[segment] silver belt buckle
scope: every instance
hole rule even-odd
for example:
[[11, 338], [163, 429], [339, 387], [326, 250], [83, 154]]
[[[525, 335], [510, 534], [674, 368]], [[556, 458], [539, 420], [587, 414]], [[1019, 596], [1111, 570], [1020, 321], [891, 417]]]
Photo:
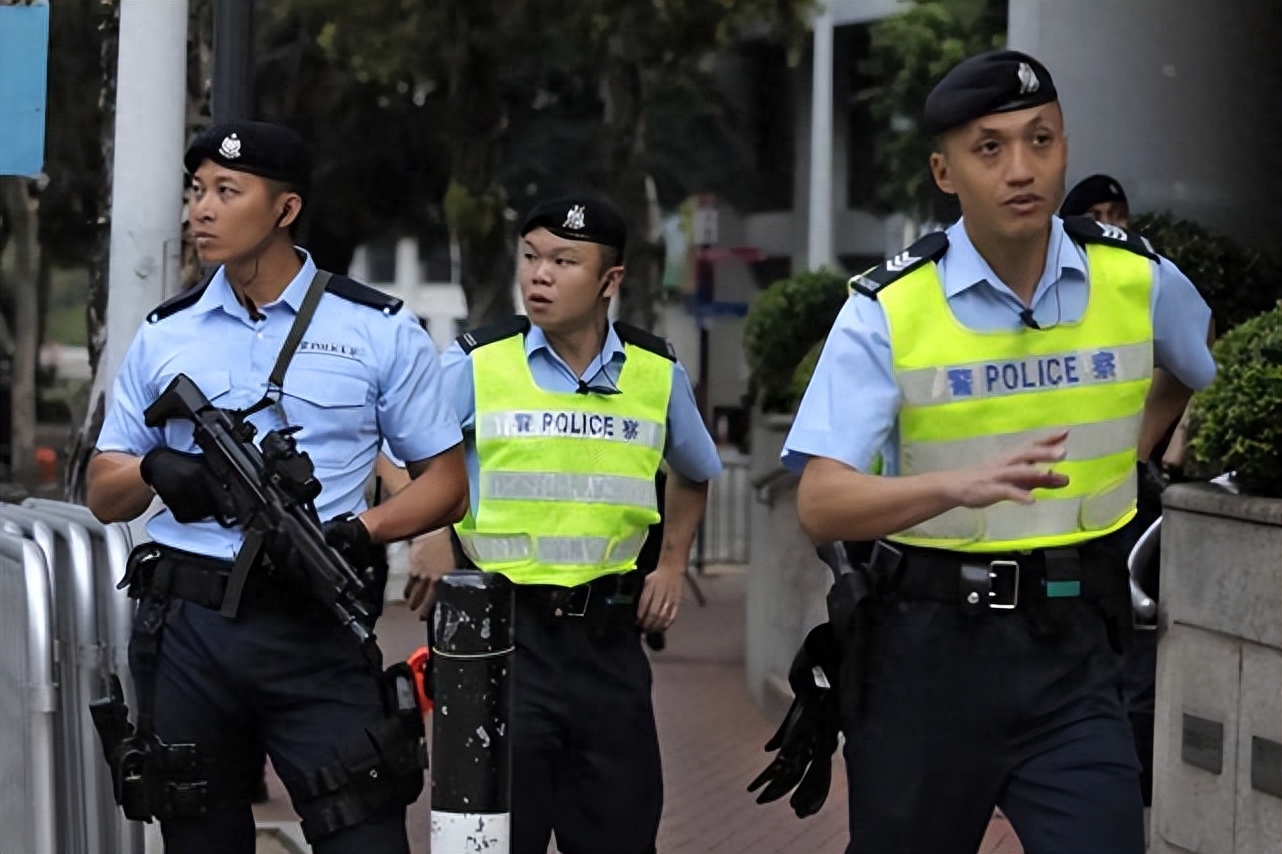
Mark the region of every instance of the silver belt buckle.
[[[988, 575], [990, 583], [988, 608], [998, 610], [1013, 610], [1017, 607], [1019, 599], [1020, 567], [1018, 561], [1004, 560], [996, 560], [989, 563]], [[1007, 588], [1007, 585], [998, 583], [1003, 571], [1010, 571], [1009, 577], [1009, 597], [1003, 597], [1001, 588]]]

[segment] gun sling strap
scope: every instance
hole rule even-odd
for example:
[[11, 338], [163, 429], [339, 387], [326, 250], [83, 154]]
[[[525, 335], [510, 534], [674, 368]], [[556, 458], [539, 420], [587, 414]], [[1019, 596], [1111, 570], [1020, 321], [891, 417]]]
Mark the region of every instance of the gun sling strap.
[[[267, 391], [260, 401], [244, 412], [245, 416], [270, 405], [275, 407], [282, 423], [287, 423], [280, 401], [285, 374], [332, 276], [329, 272], [317, 270], [279, 353], [268, 380]], [[233, 620], [237, 614], [249, 573], [256, 561], [263, 545], [262, 536], [248, 531], [239, 550], [225, 589], [225, 593], [220, 610], [221, 615]]]

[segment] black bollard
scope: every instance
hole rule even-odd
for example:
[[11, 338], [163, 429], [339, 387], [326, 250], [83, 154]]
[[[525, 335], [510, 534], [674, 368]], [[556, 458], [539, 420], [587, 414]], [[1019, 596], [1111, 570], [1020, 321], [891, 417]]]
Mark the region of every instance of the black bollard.
[[512, 584], [501, 575], [473, 570], [456, 570], [438, 581], [432, 627], [432, 683], [434, 690], [431, 814], [431, 850], [436, 854], [503, 854], [510, 851], [511, 746], [509, 738], [511, 710], [514, 597]]

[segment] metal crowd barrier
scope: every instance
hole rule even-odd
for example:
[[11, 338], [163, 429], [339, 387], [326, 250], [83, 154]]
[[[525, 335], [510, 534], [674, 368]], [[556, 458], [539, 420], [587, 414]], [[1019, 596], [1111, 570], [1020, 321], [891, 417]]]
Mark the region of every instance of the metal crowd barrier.
[[58, 837], [56, 803], [56, 699], [52, 602], [43, 550], [34, 541], [20, 536], [21, 532], [0, 521], [0, 605], [3, 609], [0, 632], [4, 652], [0, 656], [0, 691], [5, 699], [0, 704], [0, 726], [7, 735], [0, 742], [0, 824], [5, 838], [0, 846], [13, 851], [50, 852], [62, 850]]
[[723, 450], [722, 457], [723, 471], [710, 485], [708, 502], [700, 532], [700, 541], [695, 552], [701, 567], [707, 564], [745, 564], [749, 562], [749, 517], [751, 502], [751, 489], [747, 457]]
[[[0, 750], [0, 812], [5, 829], [0, 851], [9, 851], [8, 815], [15, 812], [33, 825], [31, 842], [11, 850], [68, 854], [141, 854], [143, 847], [142, 825], [126, 820], [113, 801], [110, 776], [87, 708], [90, 701], [106, 694], [108, 677], [113, 673], [120, 677], [130, 699], [133, 691], [126, 663], [133, 603], [114, 584], [122, 575], [131, 544], [127, 526], [102, 524], [84, 507], [54, 501], [33, 499], [20, 506], [0, 503], [0, 522], [5, 532], [2, 539], [40, 558], [51, 641], [43, 665], [51, 674], [46, 700], [53, 742], [48, 750], [35, 746], [30, 751], [49, 767], [50, 786], [40, 789], [35, 778], [19, 779], [16, 760]], [[15, 618], [11, 612], [23, 596], [0, 596], [0, 622], [6, 635]], [[0, 647], [0, 667], [12, 667], [11, 657], [22, 654], [14, 643]], [[25, 574], [27, 601], [35, 594], [29, 568]]]

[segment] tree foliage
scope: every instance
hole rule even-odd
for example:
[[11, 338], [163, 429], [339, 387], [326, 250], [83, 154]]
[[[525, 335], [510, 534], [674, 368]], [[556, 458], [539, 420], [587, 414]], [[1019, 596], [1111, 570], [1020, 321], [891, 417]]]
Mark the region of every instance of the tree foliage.
[[[401, 119], [404, 102], [413, 102], [430, 126], [410, 135], [432, 161], [433, 177], [416, 192], [419, 206], [437, 204], [460, 248], [471, 322], [480, 322], [510, 312], [514, 221], [534, 198], [590, 184], [614, 196], [626, 213], [631, 231], [623, 314], [634, 321], [652, 327], [661, 274], [662, 252], [652, 214], [656, 195], [682, 196], [703, 186], [676, 158], [687, 155], [690, 131], [706, 140], [704, 163], [724, 162], [734, 136], [718, 125], [707, 85], [709, 56], [751, 27], [765, 27], [779, 38], [796, 40], [804, 31], [811, 0], [482, 0], [370, 0], [356, 5], [344, 0], [287, 0], [273, 5], [280, 20], [293, 22], [293, 32], [309, 32], [335, 75], [350, 78], [349, 88], [376, 87], [386, 108]], [[656, 142], [650, 122], [660, 116], [664, 136]], [[662, 190], [655, 186], [655, 176], [670, 183]], [[366, 145], [382, 140], [366, 135]]]
[[920, 128], [920, 118], [927, 95], [945, 72], [967, 56], [1003, 45], [1006, 27], [1006, 0], [915, 0], [915, 5], [902, 14], [887, 17], [872, 26], [869, 56], [861, 65], [861, 71], [880, 82], [860, 92], [857, 97], [868, 101], [878, 129], [875, 162], [878, 177], [873, 206], [880, 213], [904, 213], [920, 220], [950, 221], [958, 215], [954, 199], [937, 190], [927, 165], [935, 141]]

